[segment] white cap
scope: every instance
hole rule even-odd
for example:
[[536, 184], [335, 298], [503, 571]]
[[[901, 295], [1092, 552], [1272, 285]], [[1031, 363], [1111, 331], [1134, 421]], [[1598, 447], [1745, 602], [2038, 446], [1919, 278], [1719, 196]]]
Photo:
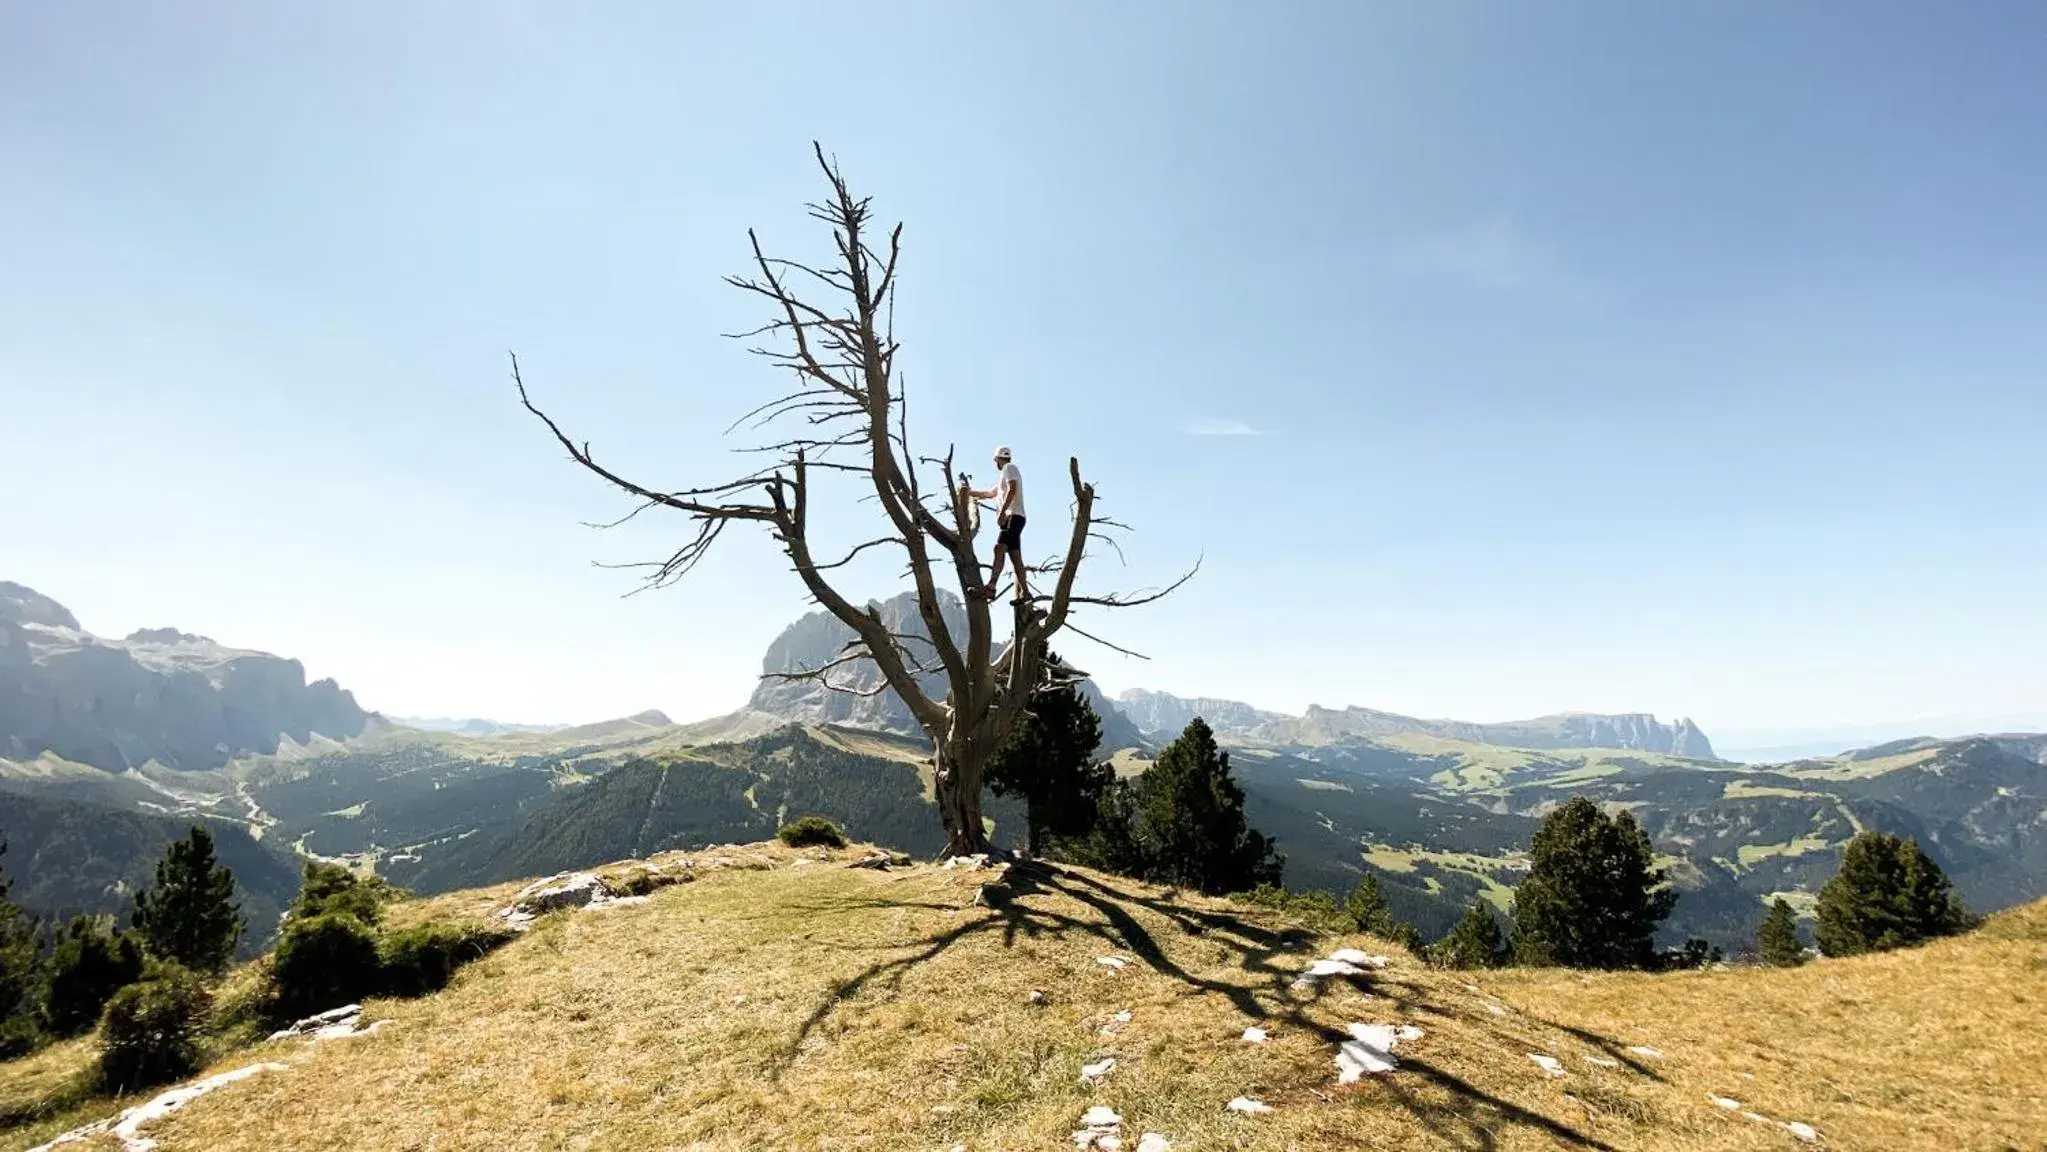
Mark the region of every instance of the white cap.
[[1000, 446], [995, 449], [995, 459], [1006, 459], [1010, 458], [1012, 454], [1010, 450], [1007, 446]]

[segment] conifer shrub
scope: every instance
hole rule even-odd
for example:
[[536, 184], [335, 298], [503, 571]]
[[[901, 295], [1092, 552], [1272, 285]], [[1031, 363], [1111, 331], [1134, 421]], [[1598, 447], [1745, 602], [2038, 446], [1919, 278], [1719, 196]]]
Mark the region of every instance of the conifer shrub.
[[210, 997], [196, 975], [174, 964], [157, 964], [150, 967], [147, 978], [118, 990], [108, 1002], [101, 1019], [98, 1075], [102, 1088], [115, 1093], [129, 1092], [181, 1079], [197, 1071], [203, 1062], [197, 1039], [210, 1005]]
[[1976, 922], [1956, 896], [1942, 869], [1911, 839], [1883, 833], [1858, 833], [1845, 848], [1838, 873], [1819, 892], [1815, 940], [1825, 956], [1836, 957], [1900, 948], [1968, 930]]
[[387, 934], [377, 946], [381, 975], [381, 988], [386, 994], [407, 997], [424, 995], [446, 987], [459, 967], [482, 957], [513, 939], [513, 933], [474, 924], [429, 923]]
[[1419, 951], [1425, 946], [1418, 929], [1394, 915], [1375, 876], [1367, 872], [1347, 897], [1343, 906], [1344, 912], [1354, 929], [1395, 941], [1412, 950]]
[[1515, 891], [1511, 943], [1517, 964], [1605, 969], [1649, 968], [1657, 965], [1653, 935], [1659, 922], [1668, 916], [1677, 899], [1654, 860], [1649, 837], [1626, 810], [1610, 816], [1590, 800], [1577, 796], [1548, 815], [1532, 839], [1530, 872]]
[[46, 963], [46, 982], [42, 1010], [44, 1027], [54, 1036], [62, 1038], [80, 1035], [91, 1029], [116, 991], [143, 978], [144, 958], [136, 939], [115, 929], [109, 922], [81, 916], [73, 920]]
[[1762, 959], [1766, 965], [1782, 967], [1798, 966], [1807, 960], [1797, 933], [1795, 913], [1788, 902], [1781, 896], [1772, 902], [1758, 933], [1758, 944]]
[[275, 950], [272, 963], [272, 977], [276, 990], [276, 1010], [283, 1019], [295, 1019], [360, 1000], [377, 989], [380, 979], [380, 957], [373, 931], [355, 917], [341, 913], [327, 913], [287, 922]]
[[821, 816], [804, 816], [782, 826], [777, 833], [778, 839], [786, 845], [795, 848], [815, 846], [844, 847], [847, 842], [843, 831], [837, 824]]
[[1507, 958], [1507, 949], [1498, 923], [1491, 908], [1482, 900], [1474, 902], [1451, 932], [1428, 950], [1428, 958], [1436, 966], [1455, 969], [1478, 969], [1500, 966]]
[[287, 920], [299, 920], [330, 913], [348, 914], [366, 925], [374, 927], [379, 923], [384, 905], [402, 894], [381, 877], [360, 875], [341, 865], [320, 861], [308, 861], [304, 867], [300, 891], [287, 911]]
[[13, 1060], [29, 1054], [35, 1050], [44, 1037], [35, 1016], [28, 1013], [21, 1013], [0, 1021], [0, 1061]]
[[1220, 749], [1210, 727], [1197, 717], [1135, 781], [1114, 781], [1102, 792], [1091, 836], [1073, 852], [1077, 861], [1159, 884], [1190, 887], [1210, 896], [1281, 884], [1284, 862], [1269, 838], [1249, 826], [1244, 814], [1244, 792], [1232, 777], [1228, 754]]
[[1251, 890], [1233, 895], [1234, 900], [1279, 912], [1303, 927], [1327, 934], [1338, 934], [1354, 930], [1355, 923], [1331, 893], [1318, 890], [1296, 892], [1276, 884], [1263, 884]]

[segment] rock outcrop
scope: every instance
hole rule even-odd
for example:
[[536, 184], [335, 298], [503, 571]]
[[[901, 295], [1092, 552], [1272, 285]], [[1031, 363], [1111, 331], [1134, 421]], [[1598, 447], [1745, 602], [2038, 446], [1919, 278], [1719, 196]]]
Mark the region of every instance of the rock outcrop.
[[1291, 718], [1281, 713], [1260, 710], [1242, 702], [1205, 697], [1187, 698], [1141, 689], [1132, 689], [1119, 694], [1116, 702], [1142, 732], [1167, 739], [1177, 735], [1195, 718], [1202, 718], [1219, 736], [1250, 738], [1267, 726]]
[[[925, 733], [907, 707], [893, 691], [874, 691], [882, 685], [882, 674], [872, 662], [858, 661], [832, 670], [831, 683], [852, 691], [835, 691], [813, 681], [779, 679], [776, 675], [818, 668], [838, 658], [856, 634], [829, 612], [819, 611], [807, 614], [784, 629], [763, 657], [763, 677], [749, 701], [749, 710], [792, 722], [839, 725], [922, 737]], [[1089, 680], [1078, 686], [1102, 722], [1102, 754], [1146, 744], [1128, 717]], [[914, 592], [871, 604], [890, 630], [928, 642], [929, 633], [919, 612]], [[963, 641], [968, 627], [964, 604], [950, 593], [941, 592], [941, 615], [948, 631]], [[943, 700], [947, 692], [947, 678], [941, 670], [920, 676], [919, 684], [931, 698]], [[912, 651], [919, 650], [918, 640], [911, 640]]]
[[370, 718], [333, 679], [308, 683], [299, 661], [227, 646], [173, 629], [144, 629], [116, 641], [88, 633], [62, 604], [18, 584], [0, 583], [0, 758], [31, 759], [46, 752], [115, 772], [153, 761], [174, 769], [215, 769], [239, 754], [275, 752], [283, 736], [302, 743], [317, 735], [340, 739], [361, 733]]

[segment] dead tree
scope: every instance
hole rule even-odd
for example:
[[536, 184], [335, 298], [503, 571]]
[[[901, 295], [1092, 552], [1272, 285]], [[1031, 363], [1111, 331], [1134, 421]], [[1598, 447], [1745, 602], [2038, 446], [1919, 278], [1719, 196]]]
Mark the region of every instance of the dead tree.
[[[755, 449], [771, 459], [766, 466], [722, 483], [675, 492], [648, 487], [608, 469], [529, 399], [514, 356], [511, 369], [521, 403], [546, 426], [575, 462], [639, 501], [625, 520], [656, 507], [683, 513], [693, 533], [665, 559], [644, 565], [649, 586], [664, 586], [687, 574], [732, 523], [758, 523], [776, 538], [810, 595], [856, 634], [839, 656], [819, 667], [780, 675], [840, 690], [831, 673], [857, 661], [871, 661], [928, 734], [934, 747], [935, 792], [950, 856], [988, 850], [981, 809], [984, 764], [1022, 715], [1043, 678], [1047, 641], [1069, 624], [1077, 606], [1123, 607], [1149, 602], [1178, 587], [1129, 596], [1076, 594], [1075, 581], [1089, 546], [1115, 525], [1096, 516], [1096, 493], [1071, 458], [1072, 526], [1061, 557], [1031, 569], [1052, 581], [1052, 591], [1015, 606], [1008, 639], [998, 646], [989, 603], [972, 594], [986, 582], [974, 545], [979, 518], [953, 469], [952, 450], [939, 458], [913, 456], [896, 362], [892, 307], [903, 232], [900, 224], [887, 233], [884, 252], [870, 241], [870, 200], [853, 196], [835, 163], [813, 146], [831, 195], [808, 211], [832, 230], [837, 260], [823, 268], [768, 256], [750, 229], [754, 274], [726, 282], [769, 303], [771, 319], [740, 338], [762, 338], [755, 351], [794, 376], [794, 388], [741, 417], [732, 427], [788, 429]], [[905, 558], [926, 635], [889, 629], [871, 604], [856, 603], [833, 585], [831, 576], [865, 551], [893, 546]], [[871, 500], [885, 520], [880, 535], [837, 557], [814, 556], [809, 532], [814, 486], [826, 476], [842, 476], [872, 490]], [[949, 632], [941, 610], [941, 579], [957, 588], [968, 608], [965, 637]], [[920, 688], [918, 677], [943, 669], [946, 698], [937, 701]], [[927, 486], [919, 473], [935, 467], [943, 483]]]

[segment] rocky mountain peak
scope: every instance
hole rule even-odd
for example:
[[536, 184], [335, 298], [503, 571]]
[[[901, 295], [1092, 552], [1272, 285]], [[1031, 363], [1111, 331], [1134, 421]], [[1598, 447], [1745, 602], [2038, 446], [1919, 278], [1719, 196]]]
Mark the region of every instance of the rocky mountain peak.
[[[819, 609], [794, 621], [771, 643], [762, 661], [763, 676], [749, 700], [749, 710], [785, 720], [810, 724], [832, 724], [923, 737], [925, 732], [896, 693], [881, 689], [883, 678], [878, 666], [863, 660], [832, 670], [832, 684], [852, 691], [835, 691], [813, 681], [779, 679], [776, 675], [820, 667], [839, 657], [856, 633], [828, 612]], [[1103, 752], [1145, 744], [1126, 716], [1089, 680], [1078, 686], [1101, 720]], [[914, 592], [906, 592], [884, 601], [869, 601], [890, 630], [927, 641], [929, 637]], [[965, 606], [958, 596], [939, 590], [940, 614], [949, 632], [963, 642], [968, 628]], [[949, 683], [942, 669], [918, 677], [921, 689], [936, 700], [945, 698]]]
[[59, 602], [23, 585], [0, 580], [0, 622], [80, 630], [80, 625], [76, 617]]
[[282, 736], [303, 743], [316, 734], [342, 739], [362, 732], [369, 717], [332, 679], [308, 683], [299, 661], [224, 646], [174, 628], [143, 629], [117, 641], [92, 635], [60, 603], [17, 584], [0, 583], [0, 757], [25, 760], [47, 753], [115, 772], [153, 761], [178, 769], [217, 768], [239, 754], [275, 752]]

